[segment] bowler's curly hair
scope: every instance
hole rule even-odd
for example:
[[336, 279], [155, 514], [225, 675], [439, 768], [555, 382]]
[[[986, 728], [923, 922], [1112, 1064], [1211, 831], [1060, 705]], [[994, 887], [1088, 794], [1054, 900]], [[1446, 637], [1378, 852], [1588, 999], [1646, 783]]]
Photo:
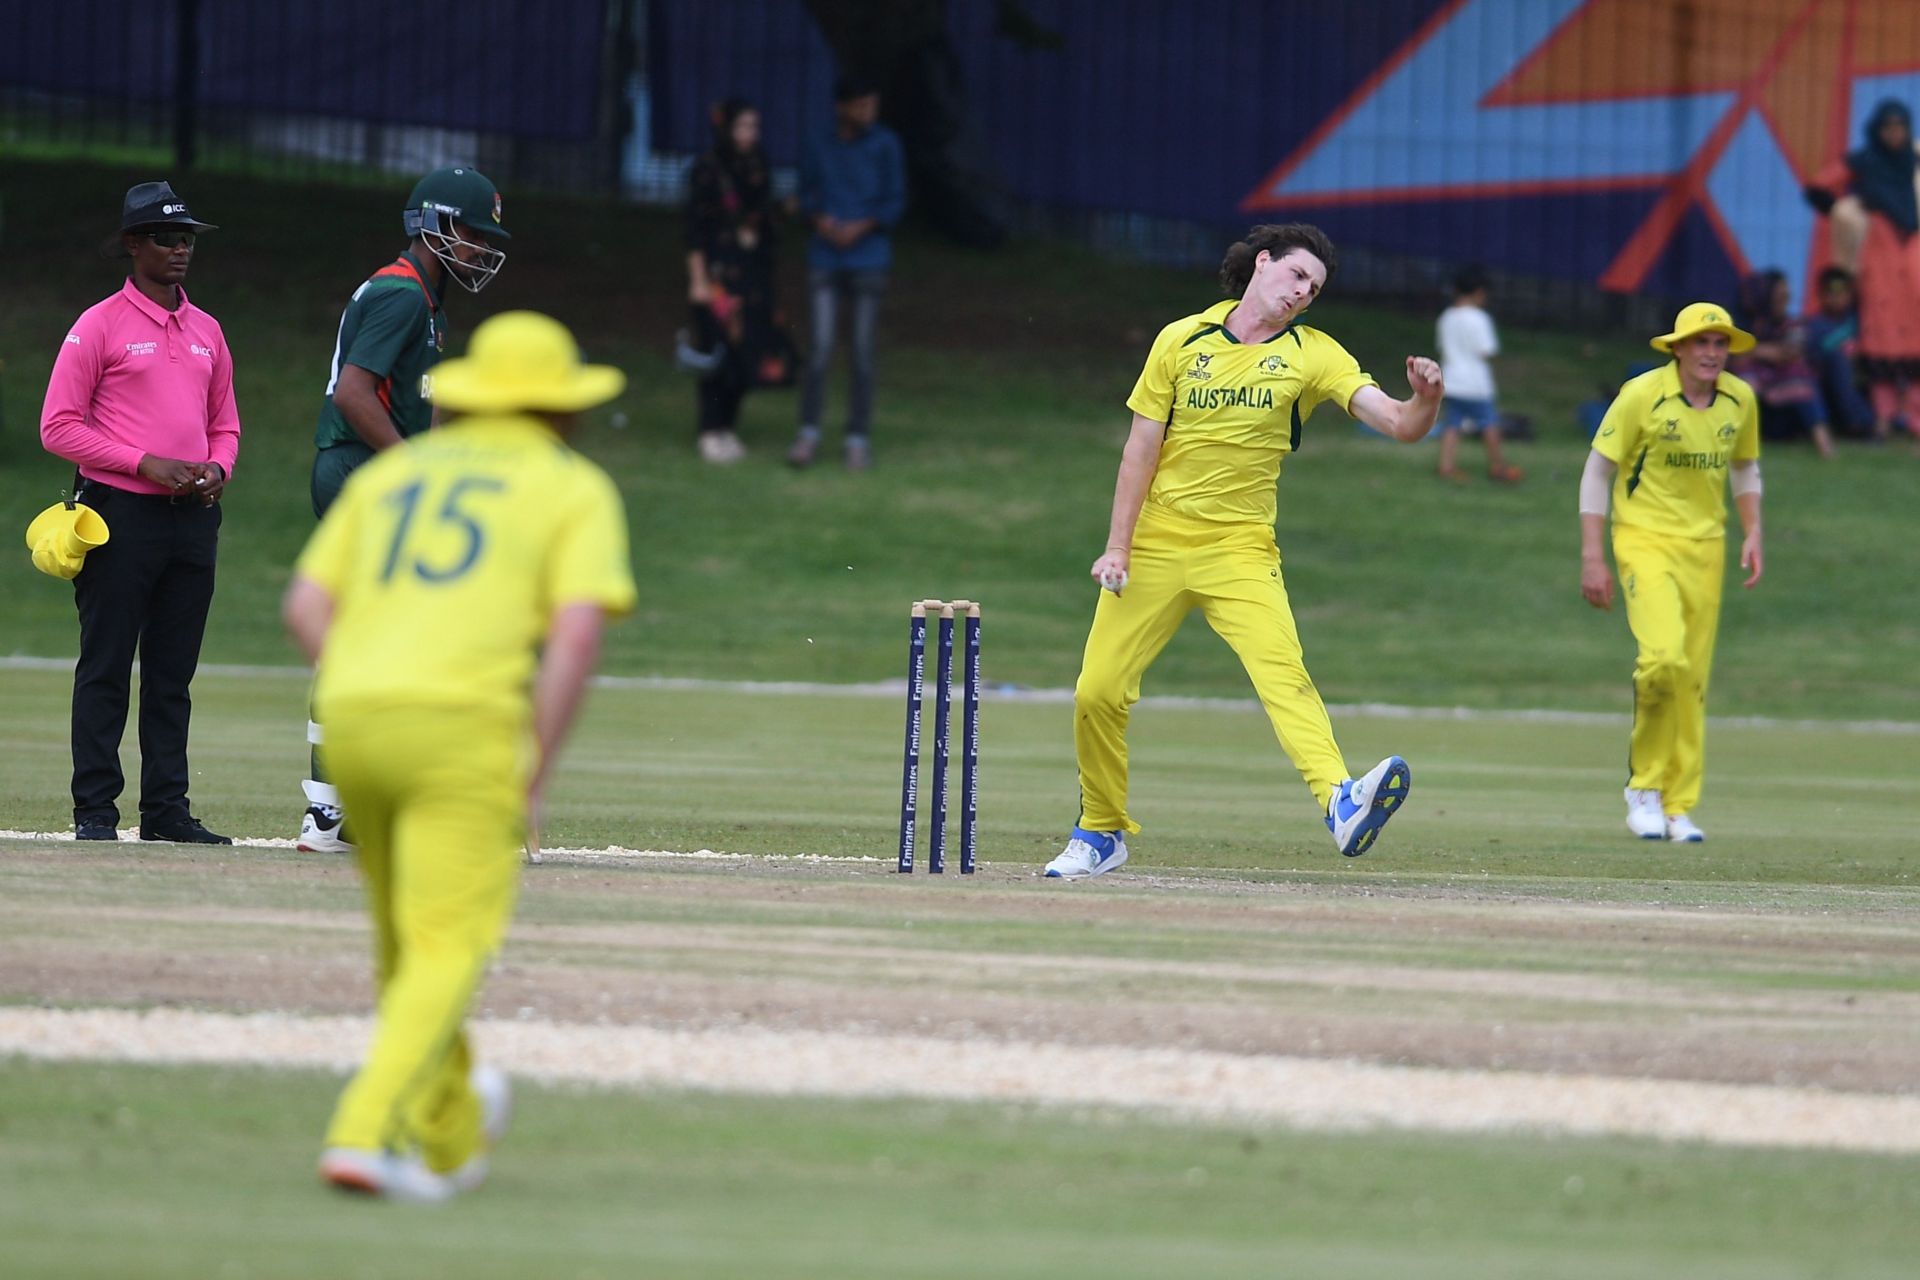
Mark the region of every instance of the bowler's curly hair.
[[1263, 249], [1276, 259], [1295, 248], [1304, 249], [1319, 259], [1325, 267], [1327, 280], [1331, 280], [1337, 268], [1337, 256], [1331, 240], [1316, 226], [1301, 223], [1265, 224], [1253, 227], [1245, 238], [1229, 247], [1222, 263], [1219, 277], [1224, 293], [1236, 297], [1243, 296], [1252, 276], [1256, 257]]

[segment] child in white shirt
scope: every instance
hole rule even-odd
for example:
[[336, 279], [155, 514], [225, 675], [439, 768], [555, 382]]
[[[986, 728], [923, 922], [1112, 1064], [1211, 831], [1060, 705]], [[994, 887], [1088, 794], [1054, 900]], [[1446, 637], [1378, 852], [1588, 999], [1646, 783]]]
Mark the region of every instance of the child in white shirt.
[[1455, 279], [1453, 304], [1440, 315], [1437, 326], [1437, 341], [1446, 391], [1439, 416], [1440, 450], [1438, 475], [1453, 482], [1466, 479], [1456, 464], [1461, 435], [1479, 434], [1486, 446], [1489, 478], [1502, 483], [1518, 483], [1525, 472], [1505, 462], [1490, 359], [1500, 350], [1494, 325], [1486, 309], [1489, 282], [1483, 268], [1467, 266]]

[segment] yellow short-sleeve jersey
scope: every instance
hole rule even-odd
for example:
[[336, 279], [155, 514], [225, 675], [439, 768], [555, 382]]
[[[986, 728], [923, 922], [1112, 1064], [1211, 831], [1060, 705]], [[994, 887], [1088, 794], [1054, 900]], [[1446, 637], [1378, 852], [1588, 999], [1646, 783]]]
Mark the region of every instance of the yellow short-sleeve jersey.
[[1241, 344], [1223, 325], [1238, 301], [1228, 300], [1165, 327], [1157, 337], [1127, 405], [1136, 414], [1168, 424], [1160, 460], [1147, 500], [1184, 516], [1218, 522], [1274, 524], [1276, 516], [1276, 484], [1285, 456], [1300, 449], [1303, 422], [1322, 401], [1332, 401], [1345, 412], [1358, 389], [1376, 384], [1339, 343], [1318, 330], [1295, 324], [1261, 344]]
[[1711, 405], [1703, 410], [1691, 406], [1683, 392], [1677, 364], [1671, 363], [1627, 381], [1611, 405], [1594, 437], [1592, 448], [1618, 465], [1611, 503], [1615, 523], [1695, 539], [1723, 536], [1726, 516], [1726, 472], [1730, 463], [1758, 459], [1760, 451], [1757, 399], [1750, 385], [1730, 373], [1720, 373]]
[[558, 608], [594, 604], [611, 614], [627, 613], [635, 602], [625, 510], [608, 474], [531, 417], [475, 417], [457, 422], [384, 451], [354, 473], [299, 557], [296, 572], [327, 590], [335, 605], [314, 695], [323, 722], [328, 708], [349, 704], [478, 704], [525, 710], [537, 647]]

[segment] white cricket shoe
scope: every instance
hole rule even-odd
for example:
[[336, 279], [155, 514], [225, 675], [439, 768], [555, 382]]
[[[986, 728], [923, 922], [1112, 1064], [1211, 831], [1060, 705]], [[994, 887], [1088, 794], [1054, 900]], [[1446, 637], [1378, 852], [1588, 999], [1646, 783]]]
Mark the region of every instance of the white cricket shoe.
[[504, 1071], [488, 1064], [476, 1064], [470, 1074], [469, 1081], [481, 1104], [483, 1148], [462, 1165], [443, 1176], [462, 1193], [478, 1189], [488, 1177], [490, 1152], [504, 1139], [512, 1118], [512, 1100], [510, 1084]]
[[1336, 788], [1330, 799], [1326, 822], [1339, 850], [1344, 856], [1358, 857], [1369, 849], [1388, 820], [1410, 794], [1410, 768], [1400, 756], [1390, 756], [1380, 762], [1361, 779], [1345, 779]]
[[731, 465], [744, 459], [746, 455], [745, 446], [736, 433], [730, 430], [709, 430], [701, 432], [698, 443], [700, 455], [705, 462], [717, 465]]
[[1642, 839], [1654, 840], [1666, 838], [1668, 831], [1661, 791], [1627, 788], [1624, 793], [1627, 806], [1627, 826], [1632, 833]]
[[344, 812], [335, 805], [313, 804], [304, 813], [296, 847], [300, 852], [353, 854], [355, 846], [343, 838]]
[[417, 1203], [439, 1203], [450, 1199], [460, 1191], [451, 1178], [431, 1172], [417, 1155], [343, 1147], [332, 1147], [323, 1151], [319, 1163], [319, 1174], [324, 1181], [341, 1190], [400, 1202]]
[[319, 1166], [320, 1177], [339, 1189], [401, 1202], [438, 1203], [481, 1187], [489, 1174], [489, 1153], [504, 1139], [512, 1117], [512, 1095], [507, 1075], [497, 1067], [481, 1063], [472, 1069], [469, 1079], [482, 1109], [482, 1147], [469, 1161], [443, 1175], [435, 1173], [415, 1154], [336, 1147], [323, 1150]]
[[1045, 878], [1078, 879], [1101, 875], [1125, 863], [1129, 855], [1121, 830], [1103, 832], [1089, 831], [1076, 826], [1072, 831], [1065, 849], [1046, 865]]
[[1705, 834], [1691, 819], [1687, 814], [1671, 815], [1665, 819], [1665, 838], [1671, 842], [1694, 843], [1705, 842]]

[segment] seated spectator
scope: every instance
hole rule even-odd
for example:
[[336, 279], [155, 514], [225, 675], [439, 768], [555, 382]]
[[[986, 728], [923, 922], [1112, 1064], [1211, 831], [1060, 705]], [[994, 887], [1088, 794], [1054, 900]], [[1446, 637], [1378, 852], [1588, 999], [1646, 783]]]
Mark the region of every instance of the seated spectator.
[[1852, 274], [1842, 266], [1829, 265], [1819, 274], [1819, 311], [1806, 321], [1806, 353], [1815, 370], [1822, 399], [1828, 407], [1831, 424], [1839, 433], [1856, 438], [1868, 438], [1874, 435], [1874, 412], [1861, 387], [1858, 364], [1859, 324], [1855, 283]]
[[1791, 315], [1791, 288], [1781, 271], [1769, 269], [1752, 274], [1741, 284], [1740, 299], [1744, 323], [1757, 341], [1752, 351], [1733, 360], [1733, 371], [1752, 385], [1759, 399], [1761, 431], [1764, 438], [1782, 440], [1809, 437], [1822, 457], [1834, 456], [1833, 438], [1813, 368], [1808, 359], [1805, 322]]

